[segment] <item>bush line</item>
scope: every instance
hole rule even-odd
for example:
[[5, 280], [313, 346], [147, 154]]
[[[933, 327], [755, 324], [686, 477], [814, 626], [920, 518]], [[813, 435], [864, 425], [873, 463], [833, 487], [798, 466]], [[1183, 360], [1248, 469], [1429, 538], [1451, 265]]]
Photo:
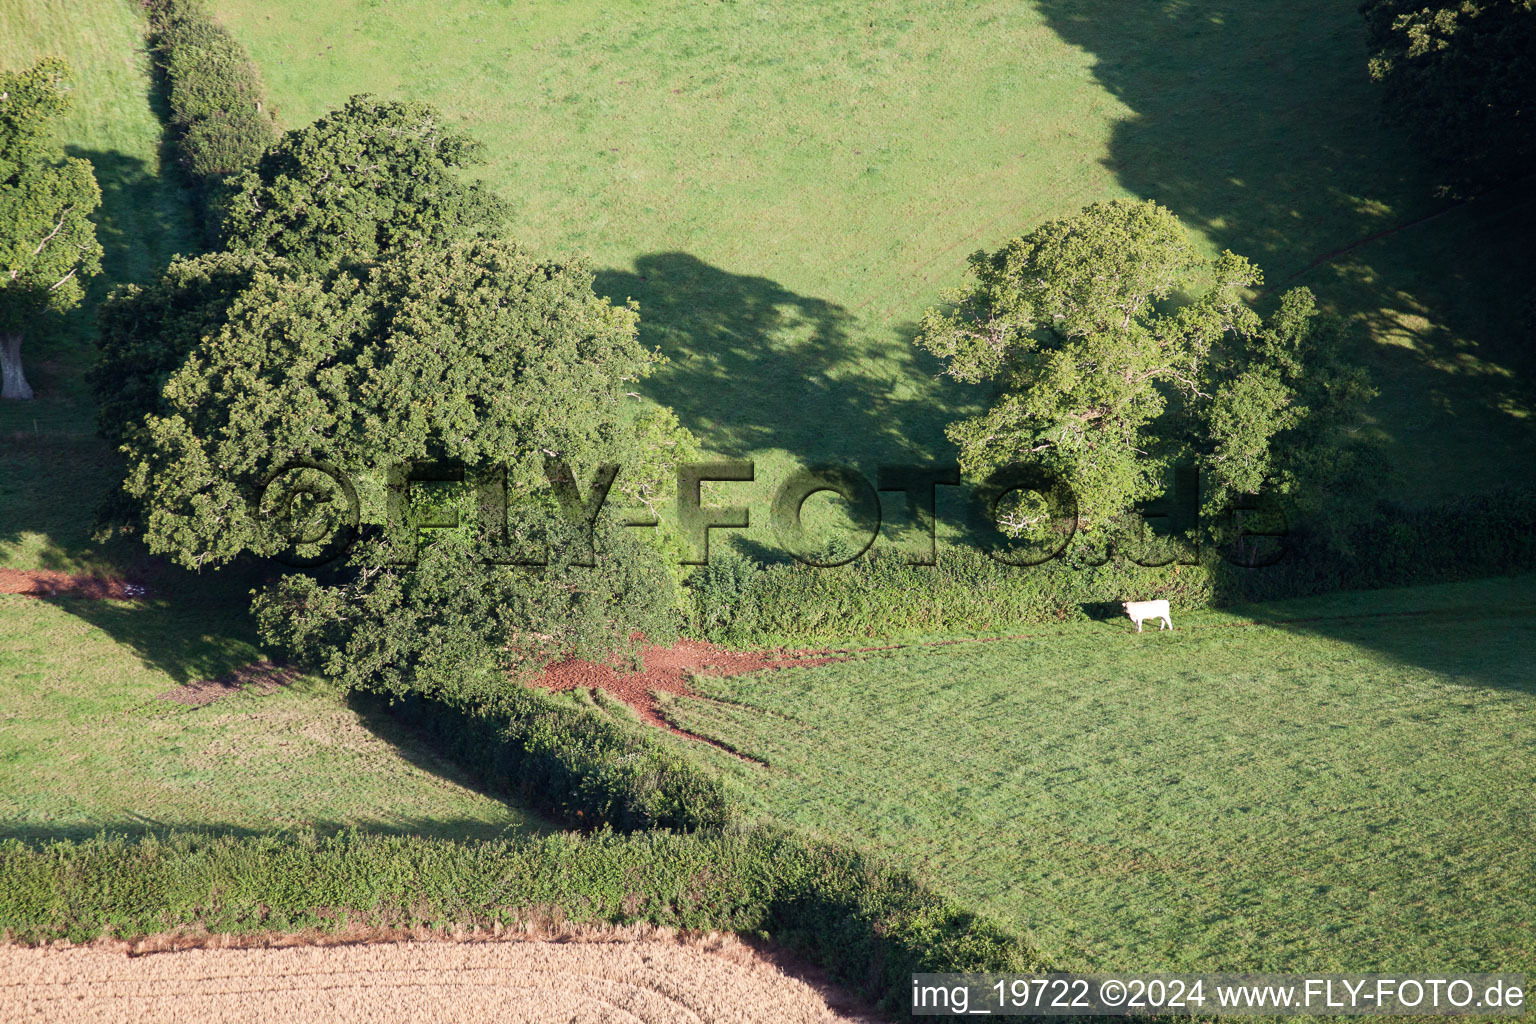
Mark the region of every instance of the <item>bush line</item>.
[[[437, 751], [474, 775], [484, 786], [563, 823], [591, 829], [603, 825], [625, 832], [645, 829], [718, 830], [727, 827], [737, 813], [720, 780], [681, 756], [587, 709], [560, 703], [532, 689], [517, 687], [484, 699], [408, 696], [386, 707], [390, 715], [416, 732]], [[352, 701], [381, 710], [383, 698], [357, 693]]]
[[830, 570], [795, 564], [762, 565], [742, 558], [718, 556], [688, 579], [685, 633], [734, 646], [835, 643], [857, 638], [899, 639], [918, 636], [1000, 634], [1039, 624], [1120, 614], [1121, 601], [1166, 598], [1177, 608], [1198, 609], [1231, 603], [1305, 596], [1332, 591], [1432, 584], [1536, 569], [1536, 490], [1509, 489], [1489, 495], [1455, 499], [1417, 508], [1384, 504], [1349, 533], [1349, 548], [1341, 550], [1299, 530], [1287, 539], [1290, 550], [1277, 565], [1250, 569], [1228, 565], [1202, 550], [1200, 564], [1145, 568], [1117, 555], [1100, 565], [1074, 563], [1071, 555], [1033, 567], [1010, 567], [972, 549], [946, 550], [934, 566], [912, 566], [898, 554], [875, 554]]
[[895, 1013], [907, 1009], [913, 971], [1030, 971], [1042, 967], [1036, 954], [1015, 937], [896, 872], [849, 851], [806, 841], [772, 826], [719, 833], [560, 834], [528, 839], [473, 842], [346, 833], [323, 837], [309, 832], [239, 837], [180, 834], [134, 840], [112, 836], [34, 847], [13, 839], [0, 844], [0, 926], [12, 940], [34, 943], [61, 938], [81, 943], [105, 934], [129, 940], [152, 934], [202, 930], [240, 934], [311, 929], [336, 932], [351, 924], [382, 926], [494, 926], [550, 917], [578, 923], [644, 923], [694, 930], [722, 930], [764, 938], [822, 964], [837, 983]]
[[223, 182], [231, 175], [254, 164], [278, 138], [278, 129], [256, 65], [242, 46], [213, 19], [201, 0], [147, 0], [151, 49], [165, 89], [178, 162], [192, 184], [194, 204], [207, 247], [216, 247]]

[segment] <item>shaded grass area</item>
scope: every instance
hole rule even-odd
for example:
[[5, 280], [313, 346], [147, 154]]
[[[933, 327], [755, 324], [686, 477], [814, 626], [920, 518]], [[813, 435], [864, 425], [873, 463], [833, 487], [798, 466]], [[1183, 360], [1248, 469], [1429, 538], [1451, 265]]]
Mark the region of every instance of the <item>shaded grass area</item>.
[[717, 485], [711, 500], [754, 505], [754, 526], [737, 541], [750, 551], [778, 546], [765, 517], [768, 498], [794, 462], [833, 458], [872, 473], [876, 462], [950, 455], [942, 427], [979, 396], [935, 381], [936, 363], [910, 346], [913, 321], [962, 275], [965, 256], [1095, 200], [1130, 194], [1167, 203], [1215, 248], [1229, 247], [1261, 262], [1272, 284], [1305, 283], [1363, 328], [1362, 350], [1383, 389], [1372, 418], [1393, 464], [1391, 493], [1407, 500], [1466, 489], [1480, 491], [1536, 459], [1527, 341], [1516, 323], [1514, 285], [1530, 281], [1526, 212], [1461, 210], [1298, 276], [1316, 257], [1440, 208], [1406, 138], [1382, 125], [1365, 66], [1363, 27], [1350, 4], [1208, 1], [1140, 6], [1133, 15], [1109, 0], [963, 3], [941, 7], [900, 0], [863, 5], [521, 4], [515, 19], [487, 0], [351, 0], [318, 10], [296, 1], [220, 0], [218, 12], [259, 61], [286, 124], [306, 122], [358, 90], [433, 101], [488, 142], [486, 177], [517, 205], [512, 233], [540, 249], [589, 253], [603, 294], [640, 301], [644, 337], [673, 359], [645, 388], [720, 453], [758, 459], [758, 486]]
[[[111, 287], [122, 282], [150, 280], [177, 251], [192, 251], [192, 224], [181, 182], [164, 158], [164, 135], [154, 104], [140, 8], [124, 0], [0, 0], [0, 68], [24, 68], [43, 55], [66, 57], [73, 71], [72, 108], [60, 126], [67, 154], [90, 160], [103, 194], [101, 206], [93, 217], [104, 252], [102, 273], [88, 282], [85, 302], [62, 318], [50, 318], [28, 332], [22, 349], [28, 376], [38, 396], [33, 402], [0, 402], [0, 439], [23, 434], [85, 436], [94, 431], [94, 408], [82, 375], [92, 358], [95, 308]], [[0, 461], [0, 478], [16, 471]], [[10, 527], [0, 519], [0, 531]]]
[[188, 592], [175, 602], [44, 601], [20, 596], [0, 597], [0, 834], [26, 838], [84, 838], [103, 828], [135, 832], [191, 827], [245, 832], [306, 826], [480, 838], [545, 830], [541, 820], [479, 790], [458, 769], [409, 736], [364, 719], [327, 686], [308, 678], [263, 697], [250, 689], [199, 708], [158, 699], [184, 682], [221, 676], [260, 657], [241, 602]]
[[1222, 0], [1144, 5], [1132, 17], [1114, 0], [1038, 0], [1037, 6], [1063, 40], [1092, 53], [1092, 79], [1133, 113], [1114, 126], [1103, 160], [1127, 191], [1162, 202], [1213, 243], [1257, 259], [1271, 288], [1306, 283], [1330, 306], [1360, 323], [1368, 341], [1362, 351], [1382, 392], [1371, 413], [1393, 467], [1393, 496], [1413, 500], [1429, 493], [1482, 492], [1536, 469], [1536, 392], [1532, 389], [1533, 345], [1521, 308], [1536, 280], [1536, 258], [1528, 244], [1536, 213], [1527, 183], [1308, 269], [1314, 260], [1368, 236], [1451, 208], [1435, 194], [1410, 135], [1381, 121], [1379, 91], [1367, 78], [1364, 26], [1355, 4], [1277, 4]]
[[1175, 616], [1176, 632], [1136, 634], [1124, 620], [1042, 629], [1025, 639], [880, 651], [843, 664], [697, 682], [704, 699], [670, 702], [674, 721], [768, 763], [762, 770], [694, 745], [694, 754], [718, 764], [763, 812], [811, 831], [884, 851], [1028, 933], [1050, 962], [1080, 967], [1153, 970], [1531, 970], [1536, 936], [1528, 895], [1536, 883], [1536, 793], [1529, 784], [1536, 729], [1531, 576]]

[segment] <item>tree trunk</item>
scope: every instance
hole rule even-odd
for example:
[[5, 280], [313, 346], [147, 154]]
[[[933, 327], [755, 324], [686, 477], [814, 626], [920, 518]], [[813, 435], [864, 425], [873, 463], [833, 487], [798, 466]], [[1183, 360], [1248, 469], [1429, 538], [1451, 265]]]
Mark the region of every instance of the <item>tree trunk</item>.
[[21, 356], [22, 332], [0, 334], [0, 378], [4, 378], [0, 385], [0, 399], [33, 399], [33, 392], [25, 378]]

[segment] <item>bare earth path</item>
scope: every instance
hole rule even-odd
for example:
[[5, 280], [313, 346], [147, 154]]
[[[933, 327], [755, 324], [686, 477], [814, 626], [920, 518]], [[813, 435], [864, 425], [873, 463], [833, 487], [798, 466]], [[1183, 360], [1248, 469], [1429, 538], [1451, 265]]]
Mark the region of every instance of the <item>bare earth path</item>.
[[691, 943], [659, 940], [549, 942], [533, 940], [423, 941], [274, 948], [203, 948], [135, 956], [102, 947], [42, 948], [0, 946], [0, 1021], [81, 1022], [239, 1021], [243, 1023], [344, 1022], [435, 1024], [620, 1024], [753, 1022], [837, 1024], [859, 1020], [834, 1012], [816, 988], [785, 974], [731, 937]]

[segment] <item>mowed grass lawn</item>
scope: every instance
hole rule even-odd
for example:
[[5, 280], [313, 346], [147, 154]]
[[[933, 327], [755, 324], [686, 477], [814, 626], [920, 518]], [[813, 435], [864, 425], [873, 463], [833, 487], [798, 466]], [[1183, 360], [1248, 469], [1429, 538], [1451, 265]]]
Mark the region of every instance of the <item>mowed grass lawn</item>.
[[828, 836], [855, 837], [1030, 933], [1051, 959], [1063, 966], [1147, 970], [1536, 970], [1536, 658], [1535, 578], [1525, 578], [1280, 603], [1240, 612], [1175, 615], [1175, 632], [1136, 634], [1125, 620], [1046, 629], [1023, 639], [866, 653], [844, 663], [697, 682], [706, 699], [676, 700], [668, 713], [680, 724], [767, 762], [758, 768], [691, 742], [687, 748], [729, 773], [763, 812]]
[[[515, 205], [511, 234], [544, 252], [588, 254], [602, 295], [639, 301], [644, 339], [672, 359], [642, 390], [671, 406], [713, 451], [758, 459], [758, 486], [723, 485], [707, 500], [764, 507], [794, 461], [837, 460], [873, 475], [877, 462], [952, 456], [942, 429], [980, 396], [936, 381], [938, 362], [912, 347], [913, 323], [963, 276], [966, 256], [1094, 201], [1126, 195], [1164, 202], [1215, 250], [1228, 247], [1258, 261], [1272, 284], [1309, 283], [1329, 306], [1357, 319], [1383, 395], [1371, 411], [1405, 499], [1489, 488], [1532, 465], [1536, 446], [1525, 342], [1515, 323], [1530, 264], [1528, 235], [1499, 199], [1371, 244], [1291, 280], [1318, 256], [1443, 207], [1406, 137], [1381, 124], [1356, 5], [1328, 0], [1201, 0], [1128, 6], [1119, 0], [1011, 0], [746, 3], [453, 0], [212, 0], [212, 6], [258, 61], [283, 124], [301, 126], [359, 92], [431, 102], [488, 144], [483, 176]], [[758, 514], [744, 540], [777, 548], [766, 514]]]
[[134, 833], [179, 828], [256, 831], [302, 827], [342, 828], [476, 838], [543, 830], [541, 821], [474, 789], [454, 767], [385, 722], [365, 720], [326, 685], [308, 678], [263, 697], [251, 689], [197, 708], [159, 698], [191, 680], [217, 678], [262, 656], [249, 640], [242, 607], [206, 592], [185, 594], [182, 601], [106, 602], [0, 596], [0, 838], [82, 838], [103, 829]]

